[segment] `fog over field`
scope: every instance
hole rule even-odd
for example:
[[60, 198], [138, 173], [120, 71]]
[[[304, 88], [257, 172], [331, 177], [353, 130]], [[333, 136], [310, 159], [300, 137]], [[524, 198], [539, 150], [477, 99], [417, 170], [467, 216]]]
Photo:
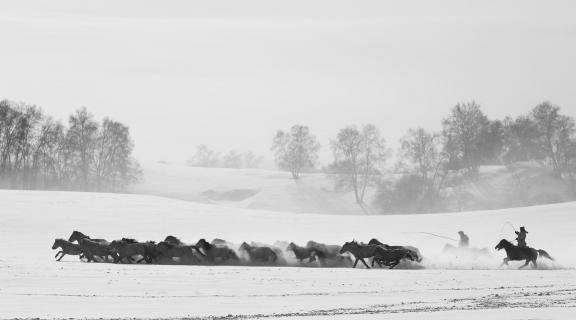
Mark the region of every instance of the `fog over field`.
[[519, 115], [542, 101], [551, 100], [573, 117], [576, 113], [571, 77], [576, 71], [573, 59], [576, 54], [574, 1], [512, 1], [502, 2], [422, 1], [360, 1], [353, 4], [346, 1], [296, 1], [273, 3], [249, 0], [212, 3], [173, 1], [159, 5], [153, 1], [102, 1], [88, 5], [70, 1], [2, 3], [0, 14], [0, 36], [6, 49], [0, 52], [2, 98], [38, 104], [60, 120], [79, 107], [85, 106], [99, 117], [108, 116], [129, 125], [136, 142], [135, 155], [142, 161], [164, 160], [181, 163], [191, 156], [195, 145], [205, 143], [218, 150], [240, 149], [267, 155], [272, 134], [278, 129], [300, 122], [312, 128], [322, 144], [321, 159], [324, 164], [330, 161], [329, 141], [339, 128], [350, 124], [375, 123], [394, 147], [407, 128], [419, 126], [435, 131], [448, 110], [458, 102], [477, 100], [490, 118]]
[[573, 77], [576, 72], [576, 2], [568, 0], [538, 1], [382, 0], [209, 1], [106, 0], [89, 3], [71, 0], [0, 2], [0, 244], [0, 319], [434, 319], [570, 319], [576, 310], [576, 118], [576, 100]]

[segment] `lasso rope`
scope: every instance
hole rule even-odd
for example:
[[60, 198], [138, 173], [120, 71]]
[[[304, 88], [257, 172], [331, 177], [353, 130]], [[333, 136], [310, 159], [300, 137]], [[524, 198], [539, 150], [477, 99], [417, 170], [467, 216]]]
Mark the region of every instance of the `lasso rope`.
[[430, 235], [441, 238], [447, 239], [453, 241], [459, 241], [456, 239], [445, 236], [439, 235], [433, 233], [427, 232], [404, 232], [402, 233], [411, 234], [417, 234], [415, 233], [421, 234], [425, 234]]
[[504, 231], [504, 229], [508, 224], [511, 228], [512, 226], [513, 231], [517, 232], [516, 231], [516, 228], [514, 226], [510, 221], [506, 221], [502, 226], [500, 233], [500, 236], [501, 238]]

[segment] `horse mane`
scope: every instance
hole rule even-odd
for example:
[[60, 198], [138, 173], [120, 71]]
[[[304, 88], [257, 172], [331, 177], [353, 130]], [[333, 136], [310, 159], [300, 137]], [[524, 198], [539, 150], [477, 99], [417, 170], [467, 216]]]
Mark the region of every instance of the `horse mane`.
[[377, 239], [376, 238], [372, 238], [368, 243], [370, 245], [385, 245], [385, 244], [381, 242]]
[[214, 247], [215, 246], [208, 242], [207, 242], [205, 238], [201, 238], [197, 243], [197, 244], [200, 243], [201, 245], [201, 247], [206, 247], [204, 248], [210, 249]]
[[165, 241], [162, 241], [157, 245], [161, 246], [159, 245], [164, 245], [169, 248], [173, 248], [177, 246], [176, 245], [170, 242]]
[[166, 237], [164, 241], [174, 241], [180, 243], [182, 243], [182, 241], [177, 237], [170, 235]]

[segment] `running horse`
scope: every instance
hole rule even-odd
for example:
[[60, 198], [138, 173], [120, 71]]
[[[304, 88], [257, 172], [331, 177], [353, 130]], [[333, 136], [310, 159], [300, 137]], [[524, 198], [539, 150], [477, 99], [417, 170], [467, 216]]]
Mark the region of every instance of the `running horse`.
[[517, 246], [505, 239], [502, 239], [495, 247], [496, 250], [504, 249], [506, 251], [507, 257], [503, 259], [503, 263], [499, 266], [508, 265], [508, 261], [518, 261], [525, 260], [525, 264], [519, 267], [519, 270], [529, 265], [531, 261], [535, 269], [537, 266], [537, 258], [540, 256], [551, 260], [555, 260], [544, 250], [539, 250], [529, 247], [523, 247]]
[[103, 239], [93, 239], [79, 231], [73, 231], [73, 232], [69, 238], [68, 240], [69, 242], [73, 242], [75, 241], [79, 243], [81, 239], [87, 239], [96, 242], [104, 244], [107, 244], [108, 242], [107, 240]]

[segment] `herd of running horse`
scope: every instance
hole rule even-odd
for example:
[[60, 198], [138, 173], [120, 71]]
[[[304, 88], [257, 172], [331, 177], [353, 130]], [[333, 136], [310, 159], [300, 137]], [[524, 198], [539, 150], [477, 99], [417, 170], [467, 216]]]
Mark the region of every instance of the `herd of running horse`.
[[[74, 231], [68, 240], [62, 239], [55, 239], [52, 249], [60, 249], [54, 257], [59, 261], [66, 255], [75, 255], [88, 262], [141, 263], [141, 262], [158, 264], [227, 265], [247, 264], [258, 265], [287, 265], [284, 255], [289, 253], [300, 265], [333, 266], [346, 266], [350, 265], [354, 268], [361, 261], [367, 269], [375, 266], [393, 268], [403, 261], [422, 262], [422, 256], [418, 248], [411, 246], [391, 246], [381, 242], [376, 239], [372, 239], [366, 244], [355, 241], [347, 242], [342, 245], [331, 245], [310, 241], [304, 246], [300, 246], [292, 242], [286, 245], [282, 244], [272, 246], [245, 242], [238, 246], [221, 239], [215, 239], [209, 242], [201, 238], [195, 245], [185, 244], [176, 237], [170, 235], [158, 243], [153, 241], [141, 242], [128, 238], [124, 238], [110, 242], [104, 239], [94, 239], [78, 231]], [[518, 247], [504, 239], [494, 248], [498, 250], [503, 249], [508, 253], [502, 264], [515, 260], [525, 260], [525, 268], [531, 261], [536, 268], [536, 259], [540, 256], [552, 259], [544, 250], [537, 250], [527, 247]], [[370, 261], [370, 267], [366, 260]]]

